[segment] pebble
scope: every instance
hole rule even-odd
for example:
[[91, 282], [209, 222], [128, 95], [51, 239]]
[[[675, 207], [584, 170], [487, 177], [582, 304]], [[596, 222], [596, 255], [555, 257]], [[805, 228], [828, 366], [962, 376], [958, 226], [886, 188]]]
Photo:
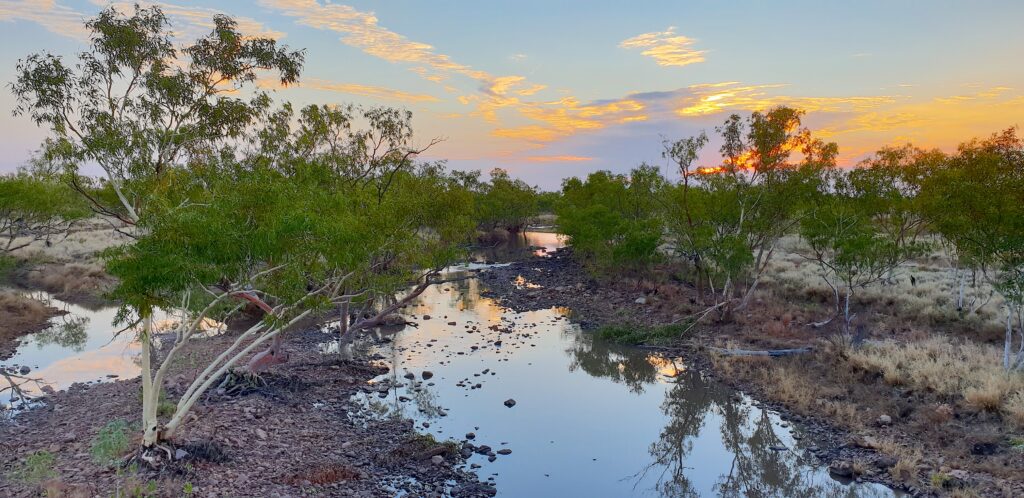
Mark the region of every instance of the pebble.
[[510, 408], [515, 406], [516, 405], [516, 401], [515, 400], [510, 398], [511, 399], [506, 400], [504, 403], [505, 406]]

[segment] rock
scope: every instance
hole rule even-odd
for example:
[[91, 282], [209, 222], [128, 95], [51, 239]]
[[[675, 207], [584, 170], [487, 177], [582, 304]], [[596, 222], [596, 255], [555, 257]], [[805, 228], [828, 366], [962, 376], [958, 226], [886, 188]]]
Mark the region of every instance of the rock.
[[769, 447], [773, 451], [777, 451], [779, 452], [788, 450], [788, 448], [784, 445], [780, 444], [776, 444]]
[[849, 478], [853, 476], [853, 467], [850, 462], [844, 461], [834, 461], [829, 467], [829, 471], [832, 475], [843, 478]]
[[407, 379], [411, 380], [415, 379], [415, 374], [414, 374], [411, 372], [407, 372], [403, 377]]
[[888, 415], [882, 414], [884, 415], [879, 416], [877, 420], [878, 425], [887, 426], [892, 424], [892, 418]]
[[478, 454], [485, 455], [491, 452], [491, 448], [487, 445], [481, 445], [474, 450]]
[[647, 299], [644, 297], [640, 297], [633, 301], [637, 304], [643, 305], [647, 304]]
[[428, 371], [423, 371], [421, 375], [424, 380], [427, 380], [433, 377], [434, 375], [432, 372]]
[[21, 375], [26, 375], [31, 372], [31, 368], [23, 365], [19, 368], [18, 373]]
[[495, 453], [502, 455], [508, 455], [512, 453], [512, 450], [507, 448], [506, 448], [499, 450]]
[[497, 459], [496, 456], [492, 455], [488, 456], [488, 462], [493, 462]]
[[264, 440], [268, 438], [268, 434], [263, 430], [258, 428], [254, 430], [255, 434], [259, 439]]
[[898, 459], [887, 455], [881, 455], [875, 462], [876, 466], [881, 469], [888, 469], [894, 467], [898, 463]]
[[443, 456], [439, 455], [435, 455], [431, 457], [431, 461], [434, 465], [438, 465], [443, 464], [444, 460]]
[[453, 321], [451, 321], [446, 323], [450, 326], [456, 326], [457, 324], [457, 322]]
[[505, 406], [510, 408], [515, 406], [516, 405], [516, 401], [515, 400], [510, 398], [511, 399], [506, 400], [504, 403]]
[[430, 320], [432, 317], [429, 315], [423, 315], [422, 318], [424, 320]]
[[189, 454], [188, 452], [180, 448], [175, 450], [174, 455], [174, 460], [178, 461], [183, 459], [186, 458]]
[[475, 439], [476, 435], [472, 432], [469, 432], [465, 435], [466, 439], [471, 439], [469, 440]]

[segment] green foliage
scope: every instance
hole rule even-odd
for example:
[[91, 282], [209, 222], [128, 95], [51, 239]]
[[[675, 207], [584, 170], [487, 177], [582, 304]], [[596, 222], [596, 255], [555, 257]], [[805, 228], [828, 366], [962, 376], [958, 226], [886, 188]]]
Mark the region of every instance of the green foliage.
[[29, 483], [38, 483], [57, 476], [57, 473], [54, 468], [56, 460], [56, 456], [47, 451], [39, 451], [29, 455], [23, 462], [12, 470], [9, 477], [13, 480]]
[[61, 240], [71, 224], [90, 215], [90, 211], [82, 198], [71, 189], [57, 180], [23, 171], [16, 174], [0, 176], [0, 254], [5, 254], [27, 246], [34, 241], [45, 241], [49, 243]]
[[[821, 171], [834, 165], [836, 146], [812, 138], [806, 129], [801, 128], [801, 111], [779, 106], [766, 112], [754, 112], [746, 121], [734, 114], [717, 130], [722, 140], [722, 165], [711, 168], [693, 168], [698, 152], [708, 141], [704, 135], [665, 144], [664, 156], [676, 164], [683, 179], [666, 194], [667, 228], [679, 253], [691, 262], [698, 287], [712, 289], [716, 301], [728, 301], [740, 290], [746, 302], [772, 257], [777, 241], [790, 230], [799, 218], [809, 198], [819, 188]], [[794, 150], [801, 150], [803, 156], [800, 162], [789, 161]]]
[[627, 325], [621, 324], [601, 326], [595, 333], [599, 339], [627, 345], [649, 345], [668, 344], [679, 339], [688, 328], [687, 323], [648, 327], [636, 325]]
[[490, 172], [490, 180], [486, 182], [479, 181], [480, 171], [462, 172], [457, 175], [458, 181], [473, 194], [473, 206], [477, 223], [480, 228], [487, 231], [499, 228], [514, 232], [521, 231], [539, 212], [539, 199], [537, 191], [521, 180], [513, 180], [504, 169], [496, 168]]
[[[237, 30], [237, 23], [225, 16], [214, 16], [212, 32], [183, 48], [176, 47], [167, 18], [159, 7], [136, 8], [126, 16], [111, 6], [86, 23], [91, 44], [72, 64], [51, 53], [32, 54], [18, 62], [15, 81], [11, 86], [17, 100], [15, 115], [27, 115], [38, 125], [50, 128], [51, 135], [42, 148], [47, 161], [63, 166], [65, 178], [102, 213], [121, 217], [133, 223], [172, 167], [200, 163], [209, 158], [231, 154], [254, 124], [261, 122], [270, 102], [265, 92], [255, 91], [249, 101], [238, 97], [238, 91], [251, 89], [259, 71], [273, 71], [282, 84], [296, 83], [305, 54], [278, 46], [274, 39], [247, 36]], [[82, 163], [95, 163], [102, 168], [108, 181], [102, 185], [81, 185], [78, 169]]]
[[117, 462], [129, 449], [130, 439], [128, 432], [129, 428], [127, 423], [121, 420], [116, 420], [110, 422], [103, 427], [92, 440], [92, 445], [90, 451], [93, 460], [96, 464], [106, 466], [114, 466]]
[[633, 170], [628, 177], [605, 171], [592, 172], [584, 182], [574, 177], [564, 181], [561, 201], [556, 206], [560, 231], [566, 235], [576, 254], [596, 269], [604, 271], [613, 269], [626, 270], [643, 270], [649, 268], [659, 257], [658, 248], [662, 241], [662, 221], [658, 196], [667, 183], [655, 167], [643, 165]]
[[863, 181], [865, 173], [872, 174], [876, 172], [864, 169], [847, 172], [840, 170], [829, 171], [825, 176], [828, 190], [819, 194], [800, 222], [799, 232], [811, 249], [810, 259], [818, 263], [821, 277], [834, 292], [836, 310], [843, 306], [847, 333], [851, 317], [849, 306], [851, 298], [857, 291], [883, 279], [902, 263], [925, 252], [928, 247], [905, 229], [893, 230], [894, 219], [903, 217], [911, 212], [904, 204], [908, 197], [891, 198], [887, 201], [882, 200], [875, 190], [865, 192]]

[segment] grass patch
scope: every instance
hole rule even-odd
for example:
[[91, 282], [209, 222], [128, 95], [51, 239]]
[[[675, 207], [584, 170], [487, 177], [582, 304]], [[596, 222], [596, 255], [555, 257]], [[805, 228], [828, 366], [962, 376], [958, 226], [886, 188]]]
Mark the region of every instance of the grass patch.
[[54, 469], [56, 457], [51, 453], [47, 451], [38, 451], [28, 456], [23, 463], [14, 469], [8, 476], [13, 480], [29, 483], [37, 483], [58, 476]]
[[626, 325], [620, 324], [603, 326], [596, 331], [596, 336], [600, 339], [620, 344], [633, 345], [645, 344], [650, 345], [667, 344], [679, 338], [687, 329], [689, 323], [680, 323], [661, 326], [649, 327], [637, 325]]
[[102, 428], [93, 440], [90, 452], [95, 463], [106, 466], [114, 466], [122, 455], [126, 453], [130, 445], [129, 428], [127, 423], [121, 420], [116, 420], [110, 422]]
[[1024, 424], [1024, 375], [1018, 372], [1004, 372], [1000, 361], [1001, 353], [997, 347], [966, 341], [957, 341], [942, 337], [933, 337], [921, 341], [898, 343], [892, 341], [870, 344], [849, 353], [852, 364], [865, 370], [879, 373], [889, 385], [904, 385], [928, 390], [952, 399], [961, 399], [969, 406], [977, 410], [1002, 414], [1005, 422], [1011, 425]]

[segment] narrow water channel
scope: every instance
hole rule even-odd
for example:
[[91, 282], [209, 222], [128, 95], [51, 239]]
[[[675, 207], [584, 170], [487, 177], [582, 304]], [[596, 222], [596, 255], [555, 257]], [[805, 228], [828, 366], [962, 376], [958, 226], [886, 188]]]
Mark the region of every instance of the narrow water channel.
[[[514, 313], [481, 296], [482, 285], [468, 270], [486, 270], [489, 261], [540, 256], [561, 246], [557, 234], [528, 232], [523, 239], [476, 254], [474, 263], [453, 268], [450, 276], [467, 278], [428, 289], [406, 313], [418, 326], [369, 334], [356, 347], [384, 359], [391, 371], [373, 380], [373, 390], [355, 397], [365, 408], [362, 417], [404, 416], [414, 420], [418, 430], [439, 440], [468, 440], [477, 447], [490, 446], [490, 452], [473, 453], [465, 465], [496, 484], [500, 497], [559, 497], [688, 496], [871, 497], [894, 496], [894, 492], [880, 485], [838, 482], [806, 451], [814, 445], [795, 428], [743, 396], [714, 382], [683, 360], [605, 343], [580, 330], [564, 308]], [[64, 389], [76, 382], [96, 382], [138, 375], [138, 346], [131, 331], [114, 337], [115, 307], [92, 310], [54, 300], [50, 302], [69, 311], [50, 328], [25, 339], [14, 356], [0, 365], [31, 367], [30, 376], [55, 389]], [[164, 323], [173, 323], [174, 316], [162, 313]], [[0, 404], [10, 404], [10, 397], [0, 397]]]
[[[418, 429], [440, 440], [452, 439], [490, 447], [496, 458], [475, 452], [466, 464], [497, 484], [499, 497], [584, 496], [591, 497], [656, 496], [674, 497], [699, 496], [861, 497], [894, 496], [893, 491], [881, 485], [837, 482], [807, 451], [814, 444], [776, 414], [758, 407], [748, 398], [715, 383], [680, 359], [605, 343], [582, 331], [568, 317], [569, 310], [551, 309], [516, 314], [481, 296], [480, 281], [470, 278], [427, 290], [407, 312], [419, 326], [369, 338], [364, 346], [386, 358], [390, 372], [374, 380], [379, 389], [356, 396], [366, 407], [366, 416], [404, 416], [414, 420]], [[528, 234], [526, 246], [551, 246], [551, 234]]]

